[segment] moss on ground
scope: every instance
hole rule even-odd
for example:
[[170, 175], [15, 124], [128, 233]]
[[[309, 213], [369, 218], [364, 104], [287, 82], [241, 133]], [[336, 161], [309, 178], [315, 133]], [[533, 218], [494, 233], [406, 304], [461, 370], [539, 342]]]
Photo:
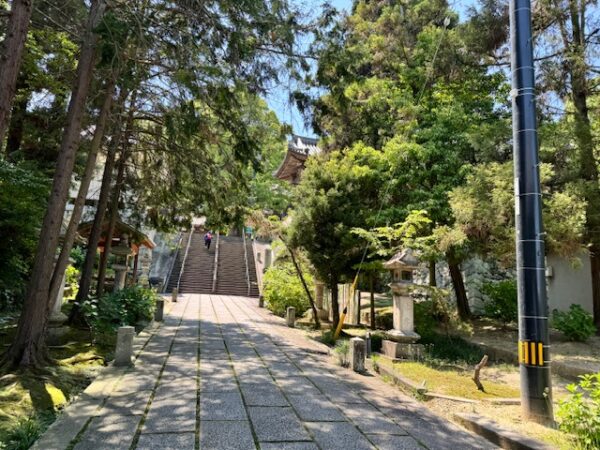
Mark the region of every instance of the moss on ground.
[[[115, 336], [103, 336], [92, 343], [89, 331], [83, 330], [70, 330], [57, 344], [49, 347], [51, 357], [56, 360], [56, 364], [39, 370], [22, 370], [9, 373], [0, 373], [0, 450], [19, 450], [29, 448], [55, 419], [57, 415], [72, 399], [86, 388], [104, 365], [106, 360], [111, 359], [115, 340]], [[5, 321], [0, 329], [0, 349], [6, 349], [14, 337], [15, 326], [13, 321]]]

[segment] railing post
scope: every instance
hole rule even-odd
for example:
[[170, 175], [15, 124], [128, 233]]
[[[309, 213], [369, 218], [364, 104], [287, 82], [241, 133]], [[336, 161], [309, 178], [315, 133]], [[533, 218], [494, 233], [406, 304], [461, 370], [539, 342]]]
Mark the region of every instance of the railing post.
[[182, 263], [181, 269], [179, 275], [177, 285], [176, 287], [179, 294], [180, 288], [180, 284], [183, 273], [185, 269], [185, 264], [188, 256], [189, 250], [191, 244], [194, 231], [194, 229], [192, 226], [188, 240], [187, 244], [186, 249]]
[[215, 293], [216, 291], [218, 272], [219, 255], [220, 241], [220, 234], [221, 233], [217, 232], [217, 240], [215, 248], [215, 254], [214, 263], [213, 274], [212, 293]]
[[246, 242], [245, 231], [244, 229], [242, 232], [243, 241], [244, 253], [245, 268], [246, 272], [247, 291], [247, 295], [249, 298], [250, 294], [251, 287], [249, 275], [248, 258]]

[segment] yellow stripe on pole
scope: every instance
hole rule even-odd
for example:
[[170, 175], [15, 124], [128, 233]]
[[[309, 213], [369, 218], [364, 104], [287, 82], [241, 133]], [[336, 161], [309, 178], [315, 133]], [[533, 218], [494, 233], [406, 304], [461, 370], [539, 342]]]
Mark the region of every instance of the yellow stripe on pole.
[[538, 344], [538, 365], [543, 366], [544, 364], [543, 345], [542, 341], [541, 343], [540, 341]]
[[523, 362], [523, 348], [522, 343], [520, 340], [518, 343], [518, 362], [521, 363]]
[[531, 350], [531, 363], [532, 365], [536, 365], [536, 344], [535, 342], [531, 342], [530, 344]]
[[523, 342], [524, 350], [524, 362], [525, 364], [529, 364], [529, 350], [528, 352], [529, 346], [528, 348], [527, 342]]
[[337, 340], [341, 332], [345, 319], [347, 312], [347, 307], [345, 307], [339, 319], [339, 320], [334, 336], [334, 341]]

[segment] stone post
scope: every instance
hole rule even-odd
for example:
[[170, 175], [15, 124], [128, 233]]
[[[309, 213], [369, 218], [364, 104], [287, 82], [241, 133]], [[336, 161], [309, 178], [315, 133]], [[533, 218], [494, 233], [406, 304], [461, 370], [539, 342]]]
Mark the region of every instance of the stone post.
[[366, 357], [369, 358], [371, 357], [372, 350], [372, 346], [371, 333], [369, 332], [367, 332], [365, 336], [366, 352]]
[[295, 325], [295, 308], [293, 307], [288, 307], [286, 311], [286, 322], [288, 327], [294, 327]]
[[262, 294], [259, 296], [258, 303], [259, 308], [263, 308], [264, 306], [264, 298]]
[[156, 303], [156, 307], [154, 316], [154, 320], [158, 322], [163, 321], [164, 309], [164, 300], [162, 299], [158, 299]]
[[350, 356], [351, 368], [356, 372], [364, 372], [365, 369], [366, 344], [363, 338], [355, 337], [350, 339]]
[[117, 341], [115, 353], [114, 366], [128, 366], [132, 365], [133, 347], [133, 339], [135, 332], [134, 326], [123, 326], [118, 329]]
[[316, 281], [315, 286], [315, 304], [317, 311], [318, 316], [320, 320], [324, 321], [328, 320], [329, 316], [329, 312], [324, 307], [324, 290], [325, 286], [323, 282], [319, 281]]
[[272, 262], [272, 251], [270, 248], [266, 248], [265, 251], [265, 255], [264, 268], [265, 270], [269, 268], [271, 266]]
[[121, 290], [125, 287], [125, 283], [127, 271], [127, 265], [113, 264], [113, 268], [115, 272], [114, 284], [113, 293]]
[[173, 288], [171, 297], [171, 301], [175, 303], [176, 301], [177, 303], [178, 295], [178, 288], [174, 287], [176, 288]]

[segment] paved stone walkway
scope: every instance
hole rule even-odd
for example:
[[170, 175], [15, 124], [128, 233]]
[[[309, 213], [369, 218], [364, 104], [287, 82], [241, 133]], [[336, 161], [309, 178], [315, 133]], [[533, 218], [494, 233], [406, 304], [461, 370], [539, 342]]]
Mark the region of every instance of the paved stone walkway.
[[206, 295], [185, 295], [172, 305], [160, 326], [136, 338], [137, 359], [134, 368], [126, 370], [110, 368], [90, 386], [37, 443], [35, 448], [46, 450], [158, 449], [162, 450], [227, 449], [339, 450], [368, 449], [486, 449], [494, 446], [433, 415], [415, 401], [373, 376], [361, 375], [331, 365], [324, 346], [308, 340], [300, 331], [285, 327], [282, 320], [257, 307], [257, 299]]

